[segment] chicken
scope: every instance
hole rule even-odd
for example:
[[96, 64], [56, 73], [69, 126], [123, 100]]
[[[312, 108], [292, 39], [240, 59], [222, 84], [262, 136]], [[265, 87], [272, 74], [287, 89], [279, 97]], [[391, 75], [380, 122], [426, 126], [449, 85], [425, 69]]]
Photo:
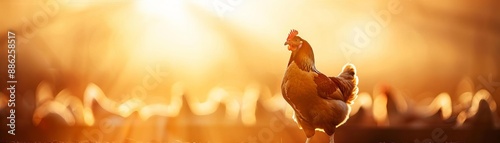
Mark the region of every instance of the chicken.
[[357, 97], [358, 87], [357, 89], [358, 79], [355, 66], [351, 64], [346, 64], [343, 68], [342, 72], [336, 77], [329, 77], [320, 72], [316, 69], [313, 51], [311, 45], [305, 40], [298, 36], [298, 31], [292, 29], [285, 43], [290, 51], [292, 51], [288, 64], [282, 83], [281, 89], [284, 98], [291, 106], [294, 110], [294, 119], [303, 130], [307, 137], [306, 143], [310, 141], [311, 137], [315, 135], [315, 130], [323, 131], [330, 136], [330, 143], [334, 143], [334, 135], [335, 129], [344, 123], [348, 118], [350, 110], [350, 106]]

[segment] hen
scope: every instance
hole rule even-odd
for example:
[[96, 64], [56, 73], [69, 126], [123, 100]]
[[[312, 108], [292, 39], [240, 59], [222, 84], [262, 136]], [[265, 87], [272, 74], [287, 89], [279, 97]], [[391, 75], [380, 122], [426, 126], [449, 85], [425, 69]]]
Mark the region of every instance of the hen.
[[303, 130], [307, 137], [306, 143], [310, 141], [311, 137], [315, 134], [315, 130], [319, 130], [324, 132], [330, 136], [330, 143], [334, 143], [334, 135], [335, 129], [344, 123], [348, 118], [350, 110], [350, 106], [357, 97], [358, 87], [357, 89], [358, 79], [355, 66], [351, 64], [346, 64], [343, 68], [342, 72], [336, 77], [329, 77], [320, 72], [316, 69], [313, 51], [311, 45], [305, 40], [298, 36], [298, 31], [292, 29], [285, 43], [290, 51], [292, 51], [282, 83], [281, 89], [284, 98], [291, 106], [294, 110], [294, 119]]

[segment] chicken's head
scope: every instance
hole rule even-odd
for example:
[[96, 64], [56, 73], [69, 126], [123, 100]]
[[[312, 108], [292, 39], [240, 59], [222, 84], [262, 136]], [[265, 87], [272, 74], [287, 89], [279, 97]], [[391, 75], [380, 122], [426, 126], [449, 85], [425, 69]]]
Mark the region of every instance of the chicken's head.
[[298, 36], [296, 35], [298, 35], [298, 31], [294, 29], [292, 29], [289, 34], [285, 43], [284, 44], [284, 45], [288, 45], [288, 50], [293, 51], [297, 50], [298, 49], [302, 46], [303, 40], [303, 39]]

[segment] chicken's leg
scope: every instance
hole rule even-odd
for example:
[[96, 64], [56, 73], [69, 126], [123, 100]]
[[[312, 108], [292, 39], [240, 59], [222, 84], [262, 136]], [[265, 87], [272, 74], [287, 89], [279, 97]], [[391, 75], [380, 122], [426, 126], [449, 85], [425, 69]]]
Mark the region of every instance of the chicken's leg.
[[330, 139], [329, 143], [334, 143], [334, 135], [333, 133], [330, 137]]
[[[309, 143], [311, 139], [314, 135], [315, 134], [315, 130], [313, 128], [309, 128], [311, 127], [307, 124], [303, 124], [305, 125], [301, 127], [303, 127], [303, 131], [305, 132], [307, 139], [306, 138], [306, 143]], [[303, 120], [297, 120], [300, 122]]]
[[311, 138], [307, 138], [306, 141], [306, 143], [309, 143]]

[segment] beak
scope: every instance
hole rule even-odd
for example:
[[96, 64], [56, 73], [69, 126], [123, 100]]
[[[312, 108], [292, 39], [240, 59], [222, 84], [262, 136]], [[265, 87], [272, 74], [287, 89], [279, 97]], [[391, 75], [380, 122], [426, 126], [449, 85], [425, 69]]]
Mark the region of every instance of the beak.
[[288, 41], [287, 40], [284, 44], [284, 46], [288, 45]]

